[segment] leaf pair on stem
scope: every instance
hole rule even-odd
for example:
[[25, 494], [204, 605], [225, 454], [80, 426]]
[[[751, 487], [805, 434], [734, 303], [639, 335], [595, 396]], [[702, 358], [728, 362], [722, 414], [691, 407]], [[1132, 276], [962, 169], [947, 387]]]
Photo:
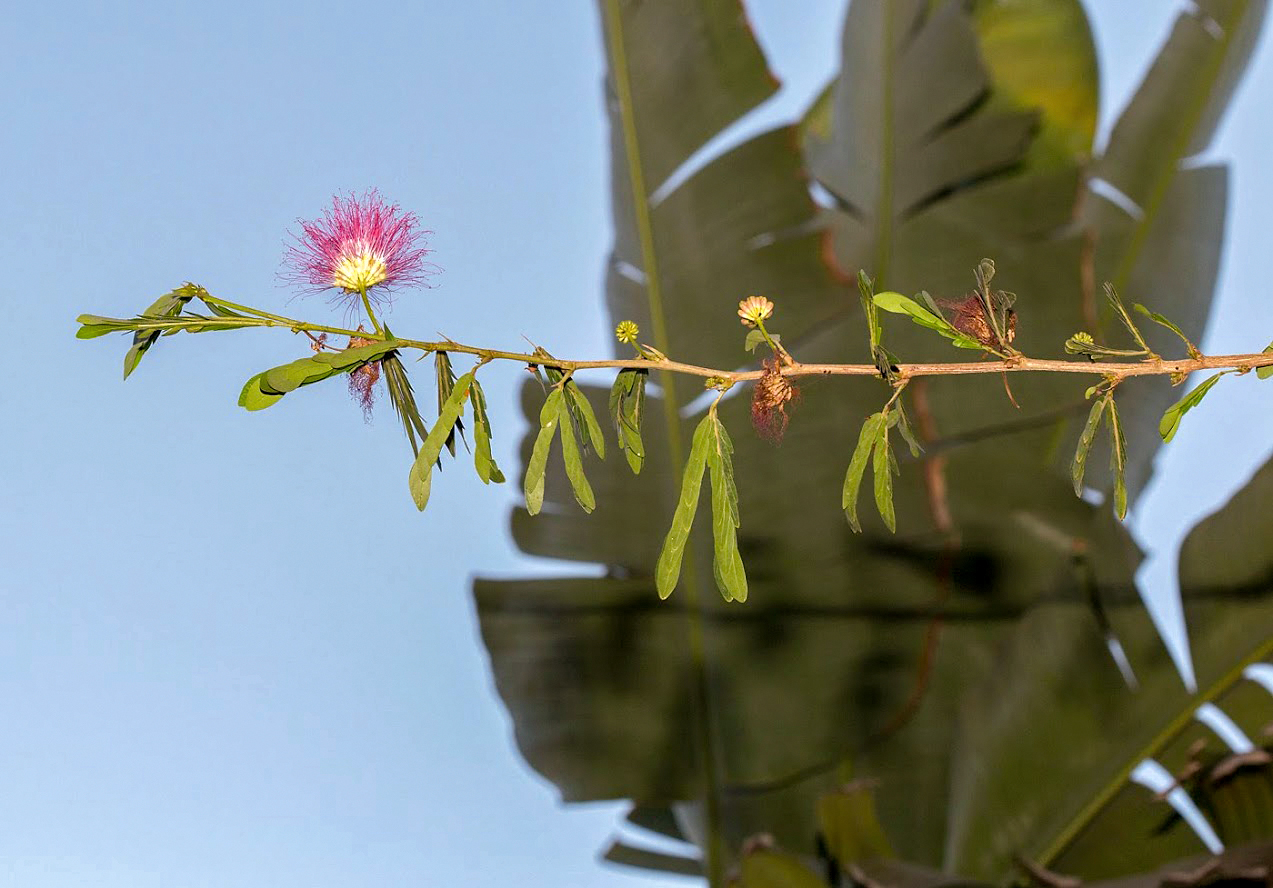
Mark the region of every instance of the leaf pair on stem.
[[[565, 469], [577, 502], [587, 513], [593, 511], [596, 505], [594, 493], [584, 473], [580, 443], [577, 432], [590, 444], [600, 458], [604, 458], [605, 446], [600, 427], [590, 404], [575, 382], [567, 376], [563, 376], [560, 382], [552, 389], [540, 411], [540, 426], [527, 467], [524, 488], [527, 508], [531, 515], [537, 514], [542, 507], [548, 456], [553, 439], [560, 434]], [[577, 430], [574, 414], [580, 417]]]
[[476, 472], [484, 483], [504, 481], [504, 477], [491, 456], [490, 443], [491, 435], [484, 394], [476, 377], [476, 367], [448, 386], [449, 392], [439, 411], [438, 419], [421, 444], [408, 476], [409, 491], [418, 509], [425, 510], [430, 496], [432, 471], [439, 462], [442, 449], [453, 441], [456, 432], [460, 427], [465, 401], [472, 403], [475, 432], [474, 462]]
[[908, 446], [913, 457], [918, 457], [922, 451], [911, 429], [902, 405], [896, 398], [880, 412], [870, 416], [864, 422], [846, 473], [842, 494], [842, 505], [849, 523], [855, 532], [862, 531], [857, 512], [857, 502], [868, 461], [873, 464], [873, 486], [875, 503], [882, 520], [891, 533], [896, 531], [892, 476], [901, 472], [889, 441], [889, 430], [896, 427]]
[[[1072, 478], [1076, 495], [1081, 497], [1083, 493], [1083, 481], [1089, 451], [1093, 444], [1102, 419], [1106, 420], [1110, 435], [1111, 455], [1111, 471], [1115, 480], [1114, 503], [1116, 514], [1121, 521], [1125, 517], [1128, 505], [1125, 481], [1126, 443], [1113, 394], [1113, 385], [1097, 396], [1080, 437], [1072, 465]], [[1097, 386], [1089, 390], [1089, 397], [1101, 387]]]
[[696, 428], [683, 474], [678, 502], [656, 566], [656, 585], [660, 598], [666, 599], [675, 588], [680, 577], [682, 562], [698, 506], [704, 472], [710, 471], [711, 500], [713, 519], [714, 576], [719, 590], [726, 601], [746, 602], [748, 592], [747, 581], [737, 543], [737, 530], [739, 526], [738, 496], [732, 466], [733, 446], [728, 433], [718, 417], [715, 402]]

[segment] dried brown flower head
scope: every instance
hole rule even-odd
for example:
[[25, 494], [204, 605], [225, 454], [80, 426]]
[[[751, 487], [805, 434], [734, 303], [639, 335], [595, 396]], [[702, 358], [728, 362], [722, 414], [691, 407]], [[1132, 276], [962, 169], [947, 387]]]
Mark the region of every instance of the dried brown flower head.
[[[348, 383], [350, 394], [362, 409], [365, 421], [369, 423], [372, 419], [376, 386], [381, 374], [381, 366], [379, 361], [373, 361], [358, 368], [350, 373]], [[362, 337], [351, 337], [347, 349], [351, 349], [372, 344], [374, 340]]]
[[787, 406], [799, 400], [799, 390], [780, 372], [778, 358], [767, 358], [762, 363], [762, 375], [755, 385], [751, 409], [751, 415], [753, 426], [759, 435], [774, 444], [781, 443], [789, 422]]
[[[962, 300], [952, 301], [941, 300], [940, 305], [952, 313], [950, 320], [951, 325], [961, 332], [992, 348], [1000, 346], [987, 316], [986, 309], [981, 296], [975, 292], [970, 292]], [[1007, 308], [1004, 315], [1005, 319], [1004, 337], [1008, 345], [1014, 340], [1016, 331], [1016, 312], [1011, 308]]]

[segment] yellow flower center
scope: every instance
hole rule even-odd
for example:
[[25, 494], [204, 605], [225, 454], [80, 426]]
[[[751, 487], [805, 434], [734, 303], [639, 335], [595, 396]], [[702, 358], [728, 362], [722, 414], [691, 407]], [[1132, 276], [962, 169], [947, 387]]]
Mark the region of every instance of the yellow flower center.
[[386, 264], [383, 257], [371, 250], [368, 244], [361, 242], [352, 242], [343, 246], [341, 258], [336, 262], [332, 276], [334, 286], [351, 292], [369, 289], [386, 280]]

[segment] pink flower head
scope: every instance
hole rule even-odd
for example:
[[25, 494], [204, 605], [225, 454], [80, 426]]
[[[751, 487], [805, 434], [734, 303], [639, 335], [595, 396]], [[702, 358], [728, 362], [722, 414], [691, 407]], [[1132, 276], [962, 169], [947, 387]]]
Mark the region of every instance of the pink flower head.
[[431, 233], [421, 229], [418, 215], [401, 210], [397, 204], [387, 204], [374, 188], [359, 197], [351, 193], [346, 197], [336, 196], [321, 218], [312, 221], [298, 220], [302, 234], [290, 233], [294, 241], [285, 254], [283, 280], [309, 293], [336, 289], [338, 299], [345, 298], [355, 307], [363, 291], [391, 291], [404, 286], [427, 285], [428, 276], [438, 270], [424, 259], [431, 251], [424, 246], [426, 236]]

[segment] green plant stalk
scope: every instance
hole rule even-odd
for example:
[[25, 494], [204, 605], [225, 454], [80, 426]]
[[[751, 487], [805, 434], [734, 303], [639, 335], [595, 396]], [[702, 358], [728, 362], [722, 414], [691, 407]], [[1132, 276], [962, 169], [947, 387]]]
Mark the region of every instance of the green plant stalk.
[[1190, 699], [1185, 707], [1154, 737], [1122, 766], [1112, 780], [1083, 807], [1080, 811], [1058, 834], [1036, 860], [1039, 865], [1046, 868], [1054, 862], [1127, 783], [1133, 770], [1141, 762], [1156, 755], [1192, 723], [1196, 709], [1203, 704], [1213, 702], [1240, 680], [1246, 667], [1273, 654], [1273, 638], [1270, 638], [1250, 652], [1208, 688]]
[[765, 327], [763, 320], [757, 318], [756, 322], [757, 328], [775, 356], [784, 356], [790, 357], [785, 350], [776, 342], [773, 339]]
[[[875, 211], [875, 221], [878, 227], [878, 238], [875, 245], [875, 261], [874, 268], [880, 281], [887, 283], [891, 262], [894, 214], [893, 199], [894, 191], [894, 101], [895, 61], [890, 55], [881, 73], [882, 87], [881, 119], [879, 132], [881, 165]], [[895, 4], [886, 4], [884, 11], [884, 26], [883, 45], [891, 50], [895, 45]]]
[[[602, 13], [612, 72], [617, 94], [629, 179], [656, 348], [665, 355], [670, 349], [646, 186], [644, 179], [627, 58], [623, 40], [622, 21], [619, 0], [606, 0]], [[705, 871], [710, 888], [723, 888], [725, 881], [723, 836], [720, 829], [720, 783], [716, 770], [717, 762], [715, 728], [709, 704], [710, 697], [705, 638], [701, 615], [701, 597], [692, 544], [686, 544], [691, 566], [684, 578], [688, 639], [695, 672], [696, 695], [701, 715], [694, 732], [706, 780], [704, 803], [707, 826]], [[664, 391], [663, 403], [668, 437], [669, 456], [674, 478], [679, 477], [686, 461], [675, 388], [675, 377], [668, 367], [661, 367], [660, 381]]]

